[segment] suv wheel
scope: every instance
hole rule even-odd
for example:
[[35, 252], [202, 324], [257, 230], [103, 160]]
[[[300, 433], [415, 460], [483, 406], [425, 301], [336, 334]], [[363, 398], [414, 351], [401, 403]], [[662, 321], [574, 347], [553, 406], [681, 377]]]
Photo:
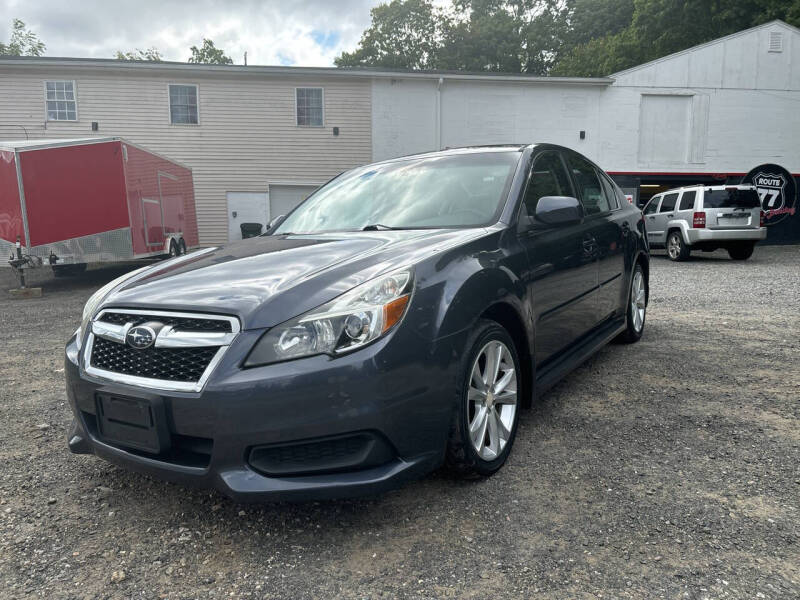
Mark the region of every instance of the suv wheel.
[[668, 234], [666, 248], [668, 257], [673, 261], [682, 261], [687, 259], [690, 255], [691, 250], [684, 242], [681, 233], [677, 230], [673, 230]]
[[637, 263], [634, 268], [632, 276], [626, 312], [626, 330], [617, 338], [619, 342], [630, 343], [635, 343], [642, 337], [646, 316], [647, 294], [647, 285], [641, 265]]
[[468, 351], [462, 359], [460, 380], [458, 388], [458, 405], [451, 430], [446, 453], [446, 466], [460, 477], [488, 476], [497, 471], [506, 461], [514, 441], [519, 417], [519, 392], [522, 388], [521, 372], [517, 352], [513, 341], [505, 329], [493, 321], [481, 320], [471, 338]]
[[749, 259], [752, 255], [754, 250], [754, 244], [750, 243], [742, 243], [728, 248], [728, 252], [732, 260], [745, 260]]

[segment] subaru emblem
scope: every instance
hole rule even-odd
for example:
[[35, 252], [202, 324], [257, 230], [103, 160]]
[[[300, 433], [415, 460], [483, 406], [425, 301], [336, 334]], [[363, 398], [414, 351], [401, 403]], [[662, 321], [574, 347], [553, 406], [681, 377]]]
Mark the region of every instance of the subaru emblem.
[[156, 333], [153, 328], [146, 326], [136, 326], [129, 330], [126, 336], [126, 341], [128, 345], [135, 349], [142, 350], [152, 346], [156, 338]]

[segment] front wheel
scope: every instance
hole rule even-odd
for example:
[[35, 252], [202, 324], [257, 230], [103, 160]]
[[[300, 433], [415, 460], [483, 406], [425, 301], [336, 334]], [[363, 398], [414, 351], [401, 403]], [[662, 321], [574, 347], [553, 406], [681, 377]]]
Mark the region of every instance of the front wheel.
[[754, 251], [754, 244], [750, 243], [742, 243], [728, 248], [728, 252], [731, 259], [736, 260], [745, 260], [749, 259], [752, 255]]
[[446, 453], [446, 466], [460, 477], [489, 476], [503, 466], [511, 450], [518, 425], [520, 399], [519, 394], [522, 388], [521, 373], [518, 354], [513, 341], [506, 330], [494, 321], [481, 320], [471, 338], [468, 352], [462, 357], [458, 393], [458, 405], [451, 430]]
[[684, 242], [680, 231], [673, 231], [668, 235], [666, 247], [668, 257], [673, 261], [681, 261], [685, 260], [689, 257], [691, 250]]

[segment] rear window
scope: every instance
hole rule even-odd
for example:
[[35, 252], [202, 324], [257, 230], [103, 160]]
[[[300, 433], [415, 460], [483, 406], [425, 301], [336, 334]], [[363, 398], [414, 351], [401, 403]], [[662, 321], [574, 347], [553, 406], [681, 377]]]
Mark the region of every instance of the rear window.
[[689, 192], [684, 192], [680, 199], [679, 210], [689, 210], [693, 209], [695, 201], [696, 195], [696, 191], [691, 191]]
[[665, 195], [661, 206], [659, 212], [666, 212], [673, 211], [675, 207], [678, 196], [679, 195], [676, 193]]
[[705, 208], [760, 208], [761, 204], [757, 192], [753, 189], [743, 189], [732, 188], [721, 190], [712, 190], [706, 189], [703, 202]]

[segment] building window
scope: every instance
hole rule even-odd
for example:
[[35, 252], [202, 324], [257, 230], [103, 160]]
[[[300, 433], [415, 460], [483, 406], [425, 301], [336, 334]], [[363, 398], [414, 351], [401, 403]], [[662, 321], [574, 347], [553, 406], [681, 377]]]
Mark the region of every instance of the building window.
[[323, 97], [323, 88], [296, 88], [296, 110], [297, 126], [322, 127], [324, 122]]
[[46, 91], [46, 99], [47, 121], [77, 121], [77, 106], [75, 92], [75, 85], [74, 81], [46, 81], [45, 85]]
[[172, 124], [198, 124], [198, 89], [196, 85], [183, 85], [169, 84], [170, 111], [170, 120]]

